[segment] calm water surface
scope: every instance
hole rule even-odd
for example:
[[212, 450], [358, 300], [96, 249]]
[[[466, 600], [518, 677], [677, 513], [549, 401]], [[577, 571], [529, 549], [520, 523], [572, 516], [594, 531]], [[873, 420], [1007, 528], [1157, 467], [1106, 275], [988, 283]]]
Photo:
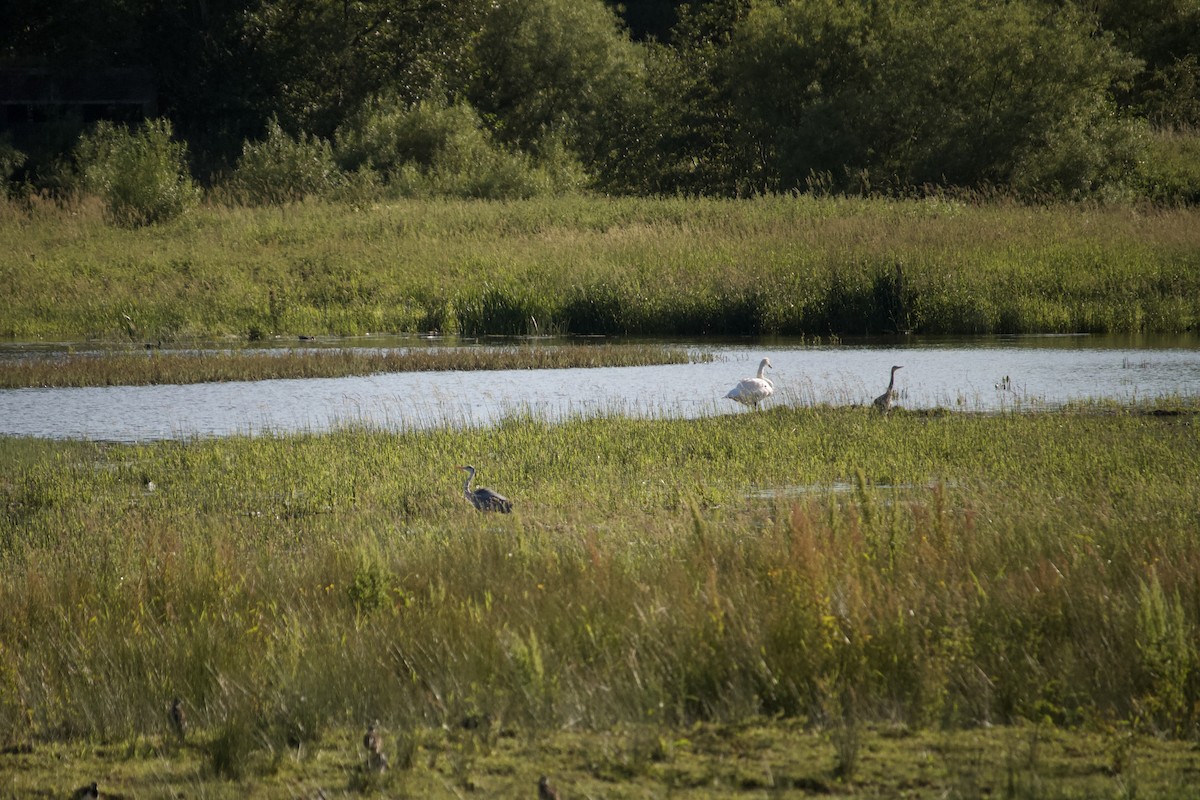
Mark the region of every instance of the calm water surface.
[[[884, 390], [891, 364], [904, 365], [896, 376], [901, 405], [914, 409], [938, 407], [975, 411], [1039, 408], [1085, 399], [1138, 400], [1173, 394], [1200, 395], [1200, 337], [1118, 339], [1086, 336], [1035, 337], [860, 343], [823, 346], [778, 340], [753, 344], [670, 342], [716, 356], [712, 363], [669, 366], [551, 370], [398, 373], [361, 377], [160, 386], [0, 390], [0, 435], [90, 439], [125, 442], [271, 432], [318, 431], [352, 423], [405, 431], [444, 425], [486, 426], [512, 414], [527, 413], [550, 419], [606, 413], [682, 417], [749, 412], [723, 396], [739, 379], [753, 375], [762, 356], [771, 358], [777, 393], [768, 403], [798, 405], [867, 403]], [[54, 357], [55, 348], [0, 347], [0, 358]]]

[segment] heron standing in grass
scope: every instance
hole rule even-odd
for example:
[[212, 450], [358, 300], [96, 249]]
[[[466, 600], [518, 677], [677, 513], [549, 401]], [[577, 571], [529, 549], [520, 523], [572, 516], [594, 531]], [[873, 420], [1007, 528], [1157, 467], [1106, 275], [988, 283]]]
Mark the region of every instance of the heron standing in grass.
[[182, 705], [182, 701], [179, 697], [175, 697], [172, 702], [169, 714], [170, 721], [177, 737], [182, 741], [185, 738], [187, 725], [185, 713]]
[[378, 733], [377, 727], [377, 723], [369, 724], [363, 738], [363, 747], [369, 753], [378, 753], [381, 749], [381, 739]]
[[94, 781], [89, 784], [79, 788], [74, 791], [71, 796], [72, 800], [99, 800], [98, 783]]
[[539, 778], [538, 787], [538, 796], [539, 800], [559, 800], [560, 796], [556, 788], [550, 782], [548, 777], [544, 775]]
[[476, 469], [470, 465], [456, 467], [467, 472], [467, 477], [464, 482], [463, 489], [464, 496], [480, 511], [498, 511], [502, 513], [511, 513], [512, 507], [512, 501], [500, 494], [488, 488], [482, 488], [471, 489], [470, 485], [476, 474]]
[[377, 728], [378, 722], [369, 725], [363, 739], [363, 745], [367, 753], [367, 766], [370, 771], [384, 772], [389, 764], [382, 748], [382, 741]]
[[764, 371], [768, 368], [773, 368], [769, 358], [764, 357], [759, 365], [756, 377], [743, 379], [725, 395], [725, 397], [756, 409], [758, 404], [774, 393], [774, 387], [772, 382], [764, 376]]
[[886, 414], [892, 409], [896, 397], [896, 393], [894, 389], [895, 376], [895, 372], [903, 367], [900, 365], [895, 365], [891, 367], [891, 374], [889, 383], [885, 392], [874, 400], [874, 405], [881, 413]]

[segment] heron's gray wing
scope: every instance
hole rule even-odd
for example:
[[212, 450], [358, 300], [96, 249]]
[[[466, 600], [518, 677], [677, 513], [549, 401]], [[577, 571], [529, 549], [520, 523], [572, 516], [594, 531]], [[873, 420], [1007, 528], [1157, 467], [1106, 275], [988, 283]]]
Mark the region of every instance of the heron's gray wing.
[[472, 498], [474, 505], [481, 510], [499, 510], [505, 512], [511, 511], [512, 504], [510, 500], [496, 492], [487, 488], [479, 488], [474, 491]]

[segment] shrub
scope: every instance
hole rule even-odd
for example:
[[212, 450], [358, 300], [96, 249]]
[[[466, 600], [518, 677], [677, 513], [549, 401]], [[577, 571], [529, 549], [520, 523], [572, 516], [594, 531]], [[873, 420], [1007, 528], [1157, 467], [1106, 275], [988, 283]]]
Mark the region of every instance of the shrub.
[[524, 198], [573, 190], [582, 186], [587, 178], [575, 155], [555, 139], [549, 139], [536, 155], [510, 150], [495, 142], [475, 110], [467, 104], [446, 105], [427, 100], [410, 108], [382, 103], [364, 111], [337, 132], [337, 156], [344, 169], [376, 175], [394, 196], [443, 196], [493, 198]]
[[0, 196], [7, 194], [10, 188], [10, 182], [15, 172], [26, 163], [26, 154], [14, 147], [8, 138], [0, 138]]
[[1043, 138], [1019, 154], [1012, 176], [1012, 186], [1019, 194], [1030, 197], [1046, 196], [1079, 199], [1086, 197], [1119, 197], [1130, 178], [1135, 175], [1144, 150], [1144, 123], [1134, 120], [1116, 120], [1114, 115], [1099, 110], [1095, 116], [1100, 122], [1058, 125], [1045, 133]]
[[182, 214], [198, 202], [200, 192], [187, 170], [187, 148], [185, 143], [174, 141], [172, 125], [167, 119], [150, 120], [135, 131], [103, 121], [79, 140], [75, 152], [76, 162], [83, 177], [85, 189], [98, 195], [105, 204], [108, 215], [119, 224], [133, 227], [170, 220]]
[[283, 131], [277, 120], [273, 118], [269, 121], [266, 138], [261, 142], [245, 142], [230, 183], [234, 196], [243, 203], [253, 205], [275, 205], [302, 200], [310, 196], [324, 196], [330, 194], [340, 184], [340, 174], [335, 164], [331, 144], [315, 136], [304, 134], [295, 139]]
[[1140, 164], [1140, 170], [1144, 194], [1152, 200], [1167, 204], [1200, 204], [1200, 129], [1154, 130], [1149, 137], [1147, 158]]

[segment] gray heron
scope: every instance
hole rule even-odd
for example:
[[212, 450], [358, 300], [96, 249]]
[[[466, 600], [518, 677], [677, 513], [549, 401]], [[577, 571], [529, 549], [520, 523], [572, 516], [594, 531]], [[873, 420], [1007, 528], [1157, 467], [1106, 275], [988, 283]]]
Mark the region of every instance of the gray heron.
[[759, 365], [756, 377], [743, 379], [725, 395], [725, 397], [756, 409], [758, 404], [774, 393], [774, 384], [763, 375], [766, 368], [773, 368], [769, 358], [763, 358]]
[[895, 376], [895, 372], [899, 369], [903, 368], [902, 365], [895, 365], [891, 367], [891, 375], [889, 383], [885, 392], [874, 400], [874, 406], [882, 413], [887, 414], [892, 408], [896, 397], [896, 393], [894, 389]]
[[369, 724], [363, 738], [363, 747], [369, 753], [377, 753], [381, 751], [382, 743], [377, 728], [377, 723]]
[[556, 788], [550, 782], [548, 777], [544, 775], [539, 778], [538, 785], [538, 794], [539, 800], [559, 800], [560, 796]]
[[382, 740], [378, 732], [377, 722], [369, 725], [363, 739], [363, 745], [367, 753], [368, 770], [382, 772], [387, 769], [388, 763], [382, 747]]
[[476, 474], [476, 469], [470, 465], [463, 465], [456, 468], [467, 472], [467, 477], [464, 482], [463, 487], [464, 496], [480, 511], [498, 511], [502, 513], [511, 513], [512, 507], [512, 501], [500, 494], [488, 488], [482, 488], [471, 489], [470, 485]]
[[182, 701], [179, 697], [175, 697], [172, 702], [169, 713], [169, 718], [173, 729], [180, 740], [185, 738], [187, 725], [186, 716], [183, 708]]
[[91, 800], [99, 798], [98, 783], [94, 781], [89, 784], [79, 788], [74, 791], [71, 796], [72, 800]]

